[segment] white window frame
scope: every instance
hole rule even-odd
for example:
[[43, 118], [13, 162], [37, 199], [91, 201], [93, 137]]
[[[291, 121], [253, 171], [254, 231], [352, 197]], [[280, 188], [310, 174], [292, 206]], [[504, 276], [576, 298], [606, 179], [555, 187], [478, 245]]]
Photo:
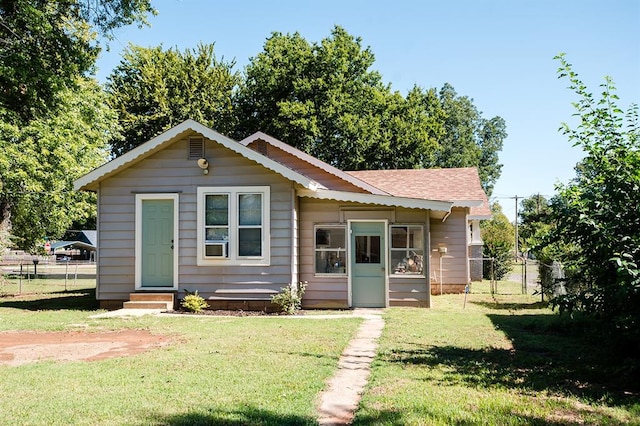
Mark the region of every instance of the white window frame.
[[[389, 253], [390, 275], [397, 277], [414, 278], [425, 278], [425, 272], [427, 268], [426, 257], [426, 242], [423, 224], [400, 223], [389, 225]], [[393, 248], [393, 228], [420, 228], [423, 242], [423, 247], [421, 248], [423, 259], [422, 273], [397, 273], [394, 271], [396, 266], [391, 263], [393, 258], [391, 253], [396, 252], [415, 250], [421, 250], [417, 247]]]
[[[197, 194], [197, 266], [223, 265], [258, 266], [270, 266], [270, 186], [246, 186], [226, 187], [197, 187]], [[205, 195], [229, 194], [229, 219], [228, 223], [229, 235], [226, 257], [205, 257]], [[243, 194], [260, 194], [262, 199], [262, 223], [261, 256], [238, 256], [239, 231], [240, 227], [238, 214], [239, 198]]]
[[[347, 228], [346, 224], [316, 224], [314, 227], [313, 241], [314, 263], [314, 276], [343, 277], [347, 276], [349, 262], [347, 250], [348, 241]], [[344, 266], [345, 270], [344, 272], [337, 272], [333, 273], [329, 272], [316, 272], [317, 270], [316, 259], [317, 261], [316, 253], [319, 251], [323, 251], [328, 253], [333, 252], [340, 252], [344, 254], [345, 264]], [[316, 240], [317, 236], [317, 230], [322, 228], [343, 229], [344, 235], [345, 247], [339, 248], [338, 249], [334, 248], [318, 249]]]

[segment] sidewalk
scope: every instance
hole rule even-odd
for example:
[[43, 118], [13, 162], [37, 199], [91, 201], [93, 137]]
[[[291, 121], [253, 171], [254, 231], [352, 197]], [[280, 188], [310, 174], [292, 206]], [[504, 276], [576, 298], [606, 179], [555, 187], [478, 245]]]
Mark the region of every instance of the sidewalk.
[[378, 344], [378, 340], [382, 333], [384, 325], [380, 310], [377, 310], [377, 316], [374, 312], [362, 313], [354, 312], [354, 316], [361, 316], [365, 319], [356, 336], [349, 344], [343, 353], [338, 364], [338, 370], [328, 383], [328, 389], [321, 396], [320, 400], [318, 421], [321, 426], [347, 425], [352, 422], [362, 394], [367, 383], [370, 372], [370, 365], [376, 355]]

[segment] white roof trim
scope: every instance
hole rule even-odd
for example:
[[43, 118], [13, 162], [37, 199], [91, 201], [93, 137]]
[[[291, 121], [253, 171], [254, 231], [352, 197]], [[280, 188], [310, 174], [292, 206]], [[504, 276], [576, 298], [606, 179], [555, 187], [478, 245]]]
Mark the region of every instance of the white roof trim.
[[454, 208], [455, 207], [478, 207], [482, 205], [483, 204], [483, 200], [452, 200]]
[[251, 160], [309, 189], [325, 188], [324, 187], [305, 176], [288, 168], [249, 148], [193, 120], [188, 119], [119, 157], [97, 168], [76, 180], [73, 185], [76, 190], [89, 189], [96, 189], [98, 182], [110, 175], [128, 167], [132, 164], [141, 160], [163, 148], [166, 144], [171, 143], [178, 136], [189, 131], [194, 131]]
[[321, 199], [326, 199], [340, 201], [346, 201], [360, 203], [410, 208], [427, 209], [436, 211], [449, 212], [453, 204], [452, 202], [399, 197], [387, 195], [368, 194], [320, 189], [315, 191], [306, 189], [301, 189], [297, 191], [299, 196]]
[[487, 220], [492, 218], [492, 215], [468, 215], [468, 219], [471, 220]]
[[384, 195], [389, 195], [388, 193], [368, 183], [345, 172], [308, 154], [281, 141], [260, 131], [240, 141], [241, 144], [247, 146], [252, 142], [258, 139], [263, 140], [276, 147], [282, 150], [335, 176], [373, 194]]

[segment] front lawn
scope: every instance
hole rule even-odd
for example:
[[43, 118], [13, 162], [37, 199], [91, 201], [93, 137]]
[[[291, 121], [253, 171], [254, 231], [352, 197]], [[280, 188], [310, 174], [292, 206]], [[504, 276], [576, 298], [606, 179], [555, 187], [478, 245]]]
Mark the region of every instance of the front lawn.
[[560, 318], [539, 302], [539, 296], [520, 295], [520, 284], [500, 282], [496, 296], [489, 295], [487, 284], [474, 284], [464, 308], [464, 295], [449, 295], [434, 297], [432, 310], [389, 308], [385, 316], [386, 322], [378, 357], [374, 362], [372, 376], [356, 416], [355, 425], [507, 425], [640, 424], [640, 384], [626, 374], [631, 367], [628, 360], [617, 358], [608, 347], [570, 324], [566, 318]]
[[[130, 319], [90, 319], [95, 312], [81, 307], [93, 297], [90, 289], [76, 293], [40, 295], [47, 303], [25, 297], [0, 298], [0, 330], [83, 330], [93, 332], [126, 328], [145, 329], [152, 333], [172, 336], [173, 344], [137, 355], [92, 362], [60, 362], [48, 361], [18, 366], [0, 366], [0, 409], [3, 424], [66, 425], [190, 425], [194, 424], [255, 425], [293, 425], [316, 424], [315, 402], [326, 381], [335, 371], [339, 356], [361, 323], [361, 319], [296, 319], [267, 317], [199, 317], [180, 315], [173, 317], [148, 316]], [[74, 309], [71, 302], [76, 297], [81, 309]], [[34, 302], [39, 308], [29, 309]]]
[[[269, 317], [232, 317], [188, 316], [94, 319], [89, 317], [97, 312], [93, 287], [47, 293], [0, 296], [0, 331], [56, 331], [83, 330], [88, 333], [124, 329], [140, 329], [172, 338], [172, 344], [137, 355], [92, 362], [42, 362], [17, 366], [0, 365], [0, 411], [4, 424], [169, 425], [293, 425], [316, 424], [316, 401], [327, 380], [336, 370], [338, 358], [362, 321], [358, 318], [316, 319]], [[386, 323], [370, 380], [355, 419], [355, 425], [517, 425], [640, 424], [640, 389], [638, 360], [621, 358], [588, 330], [552, 313], [537, 296], [521, 295], [519, 283], [499, 283], [497, 295], [488, 294], [488, 284], [475, 284], [464, 305], [464, 295], [434, 296], [432, 309], [391, 308], [384, 312]]]

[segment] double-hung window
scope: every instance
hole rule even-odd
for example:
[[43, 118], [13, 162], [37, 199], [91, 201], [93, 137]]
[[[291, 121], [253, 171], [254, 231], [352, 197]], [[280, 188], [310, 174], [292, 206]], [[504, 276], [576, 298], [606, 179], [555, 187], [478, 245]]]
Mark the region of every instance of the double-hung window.
[[270, 192], [269, 187], [199, 187], [197, 194], [197, 265], [231, 264], [244, 265], [269, 265], [269, 221]]
[[316, 274], [346, 274], [346, 226], [342, 225], [317, 225], [315, 228], [315, 270]]
[[419, 225], [390, 225], [391, 243], [390, 252], [391, 264], [391, 270], [393, 274], [414, 275], [424, 276], [424, 235], [423, 226]]

